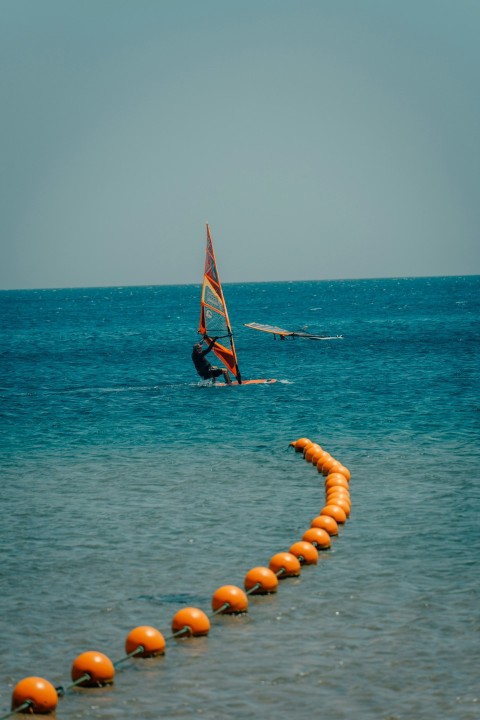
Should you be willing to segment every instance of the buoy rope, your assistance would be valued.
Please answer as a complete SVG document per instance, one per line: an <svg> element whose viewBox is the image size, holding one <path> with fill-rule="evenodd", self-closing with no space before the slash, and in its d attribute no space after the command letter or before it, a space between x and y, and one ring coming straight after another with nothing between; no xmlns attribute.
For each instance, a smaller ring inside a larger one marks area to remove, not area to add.
<svg viewBox="0 0 480 720"><path fill-rule="evenodd" d="M190 626L186 625L185 626L165 639L167 641L171 639L174 639L182 635L187 634L192 632L192 628Z"/></svg>
<svg viewBox="0 0 480 720"><path fill-rule="evenodd" d="M192 632L192 628L190 626L186 625L184 627L172 634L166 637L165 638L165 642L167 642L180 636L188 634Z"/></svg>
<svg viewBox="0 0 480 720"><path fill-rule="evenodd" d="M118 660L113 662L113 665L115 668L127 660L141 653L145 650L144 646L140 645L137 648Z"/></svg>
<svg viewBox="0 0 480 720"><path fill-rule="evenodd" d="M32 700L26 700L23 704L16 708L12 710L7 714L3 716L0 720L7 720L15 714L20 713L32 707L33 707L34 703Z"/></svg>
<svg viewBox="0 0 480 720"><path fill-rule="evenodd" d="M222 612L230 607L230 603L229 602L225 602L225 603L214 611L212 612L212 616L222 613Z"/></svg>
<svg viewBox="0 0 480 720"><path fill-rule="evenodd" d="M73 688L82 683L91 679L90 673L86 673L67 686L60 685L55 687L58 696L61 697L65 695L66 691Z"/></svg>

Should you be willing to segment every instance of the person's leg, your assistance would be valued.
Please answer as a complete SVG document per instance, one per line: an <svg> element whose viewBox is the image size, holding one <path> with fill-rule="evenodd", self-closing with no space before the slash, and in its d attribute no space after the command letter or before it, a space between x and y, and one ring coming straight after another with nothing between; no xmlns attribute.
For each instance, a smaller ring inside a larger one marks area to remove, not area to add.
<svg viewBox="0 0 480 720"><path fill-rule="evenodd" d="M229 375L227 370L226 369L222 371L224 372L223 373L224 377L227 384L231 384L232 382Z"/></svg>

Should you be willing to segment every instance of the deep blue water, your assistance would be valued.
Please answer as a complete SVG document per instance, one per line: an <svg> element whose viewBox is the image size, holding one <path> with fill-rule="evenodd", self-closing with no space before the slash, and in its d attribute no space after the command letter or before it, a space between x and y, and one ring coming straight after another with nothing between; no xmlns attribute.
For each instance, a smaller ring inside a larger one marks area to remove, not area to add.
<svg viewBox="0 0 480 720"><path fill-rule="evenodd" d="M304 568L299 579L282 581L275 597L251 598L247 616L215 618L208 638L168 642L165 658L127 661L119 670L113 688L69 691L59 702L57 718L301 718L417 720L437 717L466 720L480 717L479 564L480 277L225 285L224 289L243 377L276 377L276 384L223 388L200 386L190 358L199 316L199 286L75 289L0 292L0 496L3 510L0 528L1 628L0 714L8 712L12 689L21 678L38 674L56 684L68 684L71 663L85 649L101 650L114 660L123 657L125 636L136 625L151 624L168 636L172 616L185 604L209 611L211 595L220 584L242 585L246 572L299 539L323 504L323 478L287 445L294 438L310 436L351 470L352 515L317 567ZM251 320L344 337L333 341L279 340L242 326Z"/></svg>

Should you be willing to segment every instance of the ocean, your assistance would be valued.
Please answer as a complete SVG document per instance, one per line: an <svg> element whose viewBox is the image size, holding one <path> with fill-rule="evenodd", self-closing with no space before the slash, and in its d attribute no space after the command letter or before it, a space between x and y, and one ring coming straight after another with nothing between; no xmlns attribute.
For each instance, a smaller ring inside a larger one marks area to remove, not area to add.
<svg viewBox="0 0 480 720"><path fill-rule="evenodd" d="M210 387L200 384L190 357L198 323L200 286L127 287L0 292L0 456L2 520L0 524L1 630L0 716L9 712L13 687L25 677L41 676L56 686L69 686L72 662L86 650L101 651L114 662L125 656L125 638L134 626L152 625L169 638L172 616L184 606L195 606L211 616L209 637L168 639L165 656L147 659L133 658L119 664L112 687L67 689L56 710L58 720L193 718L224 720L247 718L358 720L472 720L480 717L480 539L479 504L480 276L223 285L243 378L277 378L274 384ZM288 444L303 436L317 442L350 470L351 515L317 565L303 566L299 577L280 580L277 594L251 597L245 615L211 615L211 596L222 584L242 587L246 573L297 542L324 505L324 478ZM280 340L243 326L249 322L269 323L342 338L328 341Z"/></svg>

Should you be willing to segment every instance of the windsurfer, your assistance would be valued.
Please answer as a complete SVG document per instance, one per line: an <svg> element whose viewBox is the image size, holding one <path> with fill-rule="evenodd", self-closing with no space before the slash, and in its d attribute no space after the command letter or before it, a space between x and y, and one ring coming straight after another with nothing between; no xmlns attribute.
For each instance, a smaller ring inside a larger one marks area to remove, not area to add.
<svg viewBox="0 0 480 720"><path fill-rule="evenodd" d="M204 379L211 379L214 383L217 377L223 374L226 383L231 384L231 380L227 370L212 365L205 357L213 348L218 337L214 337L208 346L203 351L201 342L193 344L192 359L198 374Z"/></svg>

